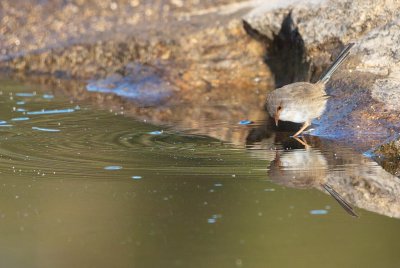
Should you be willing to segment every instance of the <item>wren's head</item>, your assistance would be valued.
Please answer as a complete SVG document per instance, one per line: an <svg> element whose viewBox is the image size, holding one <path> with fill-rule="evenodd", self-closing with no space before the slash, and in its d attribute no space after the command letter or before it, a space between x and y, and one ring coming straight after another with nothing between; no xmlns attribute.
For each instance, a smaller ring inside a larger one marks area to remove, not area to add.
<svg viewBox="0 0 400 268"><path fill-rule="evenodd" d="M280 120L280 116L285 106L284 103L284 99L278 98L277 98L276 94L273 94L276 92L271 92L268 96L266 105L267 107L268 112L272 118L273 117L275 119L275 123L277 127L278 125L278 121Z"/></svg>

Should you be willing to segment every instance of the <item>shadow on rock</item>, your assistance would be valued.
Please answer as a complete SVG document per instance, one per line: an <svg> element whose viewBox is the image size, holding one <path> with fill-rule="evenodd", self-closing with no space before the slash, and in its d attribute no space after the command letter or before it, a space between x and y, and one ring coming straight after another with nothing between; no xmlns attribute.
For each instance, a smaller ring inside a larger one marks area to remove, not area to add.
<svg viewBox="0 0 400 268"><path fill-rule="evenodd" d="M248 34L257 40L262 42L267 46L267 50L264 59L266 63L275 77L275 86L280 87L294 82L303 81L310 81L310 76L309 72L310 66L306 59L306 55L305 51L304 42L296 26L294 25L291 12L289 12L284 19L281 26L281 29L277 35L274 35L273 40L269 41L261 34L250 26L246 21L243 21L244 28Z"/></svg>

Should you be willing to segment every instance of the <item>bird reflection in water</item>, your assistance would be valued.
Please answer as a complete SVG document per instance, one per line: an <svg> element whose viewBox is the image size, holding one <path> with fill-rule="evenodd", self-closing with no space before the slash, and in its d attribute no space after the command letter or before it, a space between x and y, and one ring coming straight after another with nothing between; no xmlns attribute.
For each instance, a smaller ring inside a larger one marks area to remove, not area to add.
<svg viewBox="0 0 400 268"><path fill-rule="evenodd" d="M327 182L329 169L328 161L323 153L318 148L320 141L319 137L308 136L308 141L305 136L299 137L290 137L287 133L281 132L275 132L269 131L265 126L251 131L247 139L248 148L253 149L261 149L265 152L268 151L267 155L270 161L270 165L268 173L270 179L277 184L289 187L302 189L315 188L328 193L334 198L348 214L354 217L358 217L351 205Z"/></svg>

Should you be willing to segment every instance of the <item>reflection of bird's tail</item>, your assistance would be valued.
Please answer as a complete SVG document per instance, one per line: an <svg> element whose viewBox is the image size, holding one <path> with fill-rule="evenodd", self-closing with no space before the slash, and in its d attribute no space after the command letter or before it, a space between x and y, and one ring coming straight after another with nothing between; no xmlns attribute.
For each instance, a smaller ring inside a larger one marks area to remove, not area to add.
<svg viewBox="0 0 400 268"><path fill-rule="evenodd" d="M354 217L358 217L354 210L349 203L340 196L340 194L335 191L330 185L326 184L321 184L324 189L343 207L347 213Z"/></svg>
<svg viewBox="0 0 400 268"><path fill-rule="evenodd" d="M331 65L323 75L322 75L317 83L322 83L324 84L328 82L332 75L338 68L346 59L349 55L350 54L350 50L354 45L354 43L349 43L342 51L338 57Z"/></svg>

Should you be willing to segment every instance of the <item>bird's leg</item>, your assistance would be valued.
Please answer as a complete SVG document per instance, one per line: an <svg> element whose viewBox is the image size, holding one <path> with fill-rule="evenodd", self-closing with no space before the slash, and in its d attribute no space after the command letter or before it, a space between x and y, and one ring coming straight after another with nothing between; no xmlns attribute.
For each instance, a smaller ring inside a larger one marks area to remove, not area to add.
<svg viewBox="0 0 400 268"><path fill-rule="evenodd" d="M307 127L311 125L307 120L306 123L305 121L302 127L301 127L299 131L294 134L293 137L296 137L304 131Z"/></svg>
<svg viewBox="0 0 400 268"><path fill-rule="evenodd" d="M302 138L300 140L298 137L294 136L293 138L305 147L306 151L307 150L311 147L310 146L305 140L304 137L300 137Z"/></svg>

